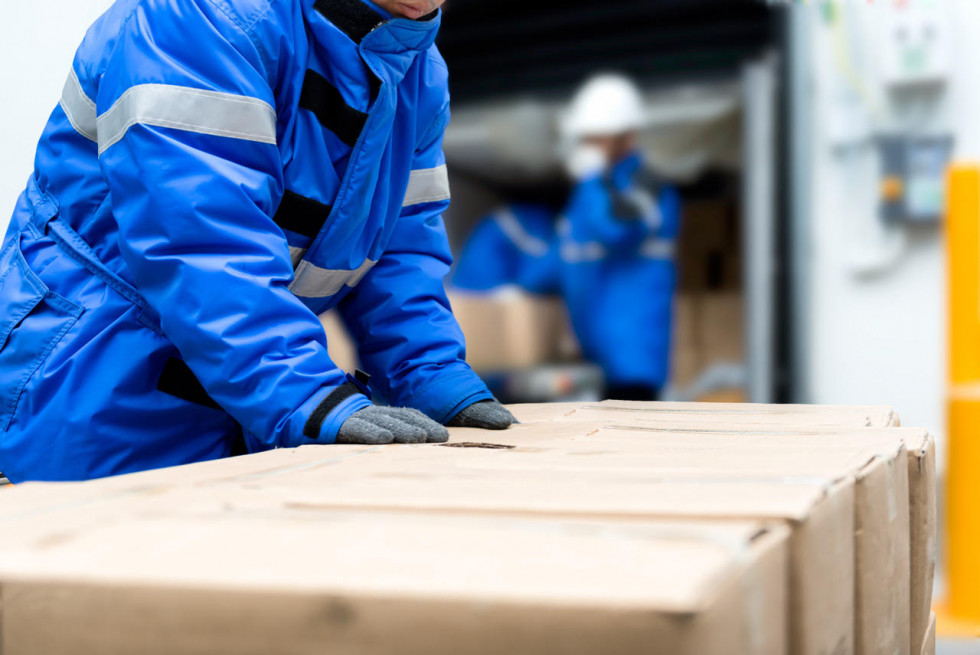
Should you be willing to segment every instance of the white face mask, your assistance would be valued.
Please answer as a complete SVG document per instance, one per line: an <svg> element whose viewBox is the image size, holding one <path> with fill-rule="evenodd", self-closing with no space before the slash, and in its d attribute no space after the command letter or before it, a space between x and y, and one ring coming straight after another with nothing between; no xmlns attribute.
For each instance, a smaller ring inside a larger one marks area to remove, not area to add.
<svg viewBox="0 0 980 655"><path fill-rule="evenodd" d="M585 179L604 172L609 164L605 152L597 146L587 143L578 143L569 150L565 157L565 168L570 177L577 181Z"/></svg>

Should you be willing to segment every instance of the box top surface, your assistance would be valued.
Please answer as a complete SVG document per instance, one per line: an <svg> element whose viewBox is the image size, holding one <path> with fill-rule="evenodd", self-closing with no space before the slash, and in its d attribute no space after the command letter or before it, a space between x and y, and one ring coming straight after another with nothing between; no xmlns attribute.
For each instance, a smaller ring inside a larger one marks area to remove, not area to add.
<svg viewBox="0 0 980 655"><path fill-rule="evenodd" d="M514 405L509 407L522 422L556 421L604 421L614 413L622 420L646 421L655 423L672 422L733 423L764 425L797 425L811 427L898 427L899 418L892 408L885 406L780 405L728 403L702 403L603 401L596 403L569 403Z"/></svg>

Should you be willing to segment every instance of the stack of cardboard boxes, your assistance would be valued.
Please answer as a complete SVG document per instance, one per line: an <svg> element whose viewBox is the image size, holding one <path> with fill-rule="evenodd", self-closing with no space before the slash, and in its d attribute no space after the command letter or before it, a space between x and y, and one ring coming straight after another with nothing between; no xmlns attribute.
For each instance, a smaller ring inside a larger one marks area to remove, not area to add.
<svg viewBox="0 0 980 655"><path fill-rule="evenodd" d="M739 215L734 201L702 200L685 203L678 253L678 294L675 304L674 337L672 365L672 383L679 388L686 388L714 365L744 362L744 295L742 291L742 251Z"/></svg>
<svg viewBox="0 0 980 655"><path fill-rule="evenodd" d="M4 653L151 653L574 653L930 654L929 610L935 552L934 446L926 431L902 427L888 408L828 408L608 402L513 407L523 424L502 433L459 429L448 445L303 447L81 484L28 484L0 493L0 594L0 651Z"/></svg>

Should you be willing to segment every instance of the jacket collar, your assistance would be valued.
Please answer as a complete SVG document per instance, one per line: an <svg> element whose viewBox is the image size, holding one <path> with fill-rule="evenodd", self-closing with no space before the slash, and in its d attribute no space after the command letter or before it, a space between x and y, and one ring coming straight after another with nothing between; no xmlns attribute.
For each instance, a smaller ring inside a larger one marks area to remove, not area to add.
<svg viewBox="0 0 980 655"><path fill-rule="evenodd" d="M441 9L417 21L401 18L394 18L387 12L369 0L316 0L314 8L356 44L372 51L387 53L405 53L409 51L421 52L428 49L434 42L441 23Z"/></svg>

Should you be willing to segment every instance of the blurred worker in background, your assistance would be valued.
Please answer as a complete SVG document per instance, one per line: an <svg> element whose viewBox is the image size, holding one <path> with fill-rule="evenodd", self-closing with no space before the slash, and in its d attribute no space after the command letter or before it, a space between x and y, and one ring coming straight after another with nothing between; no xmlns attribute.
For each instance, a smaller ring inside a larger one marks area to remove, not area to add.
<svg viewBox="0 0 980 655"><path fill-rule="evenodd" d="M460 290L475 292L486 292L505 287L515 286L534 294L543 295L557 294L560 290L560 267L556 230L556 213L545 205L513 204L499 209L480 221L467 241L453 277L453 285Z"/></svg>
<svg viewBox="0 0 980 655"><path fill-rule="evenodd" d="M576 184L559 227L563 290L573 327L586 357L604 369L608 398L631 400L656 400L668 378L673 294L676 282L674 247L679 228L679 196L674 188L659 184L645 166L638 148L638 134L645 122L641 94L632 81L617 75L600 75L587 82L575 96L563 126L568 170Z"/></svg>
<svg viewBox="0 0 980 655"><path fill-rule="evenodd" d="M464 361L463 338L442 288L451 258L441 214L449 204L448 178L441 146L449 115L446 65L433 43L441 21L440 0L119 0L92 26L78 50L64 92L43 134L27 189L18 202L0 254L0 468L12 481L84 479L224 457L236 446L252 451L312 444L446 441L444 424L486 428L507 428L514 420ZM365 375L348 376L332 363L318 315L337 306L360 344L360 358L390 407L372 404Z"/></svg>

